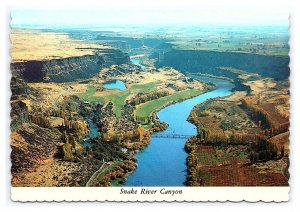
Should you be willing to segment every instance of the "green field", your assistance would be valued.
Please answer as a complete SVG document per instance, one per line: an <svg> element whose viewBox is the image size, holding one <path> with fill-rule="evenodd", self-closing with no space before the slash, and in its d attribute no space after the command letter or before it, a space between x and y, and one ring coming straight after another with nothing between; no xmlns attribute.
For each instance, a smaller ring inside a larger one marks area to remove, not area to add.
<svg viewBox="0 0 300 212"><path fill-rule="evenodd" d="M134 91L142 91L146 93L150 92L155 90L156 88L160 83L161 82L150 82L152 83L140 84L136 84L132 85L130 89Z"/></svg>
<svg viewBox="0 0 300 212"><path fill-rule="evenodd" d="M135 84L131 86L128 90L120 91L116 93L111 94L104 96L95 96L96 91L97 91L95 87L91 85L87 85L87 91L78 95L86 101L93 103L103 102L104 103L111 102L113 103L114 111L117 117L121 117L124 104L125 100L130 94L134 93L143 92L148 93L154 91L160 83L161 82L150 82L152 83L140 84Z"/></svg>
<svg viewBox="0 0 300 212"><path fill-rule="evenodd" d="M111 94L106 96L100 97L100 101L105 102L112 102L113 104L113 109L117 117L121 117L124 104L125 100L130 94L131 92L128 90L124 90L126 91L121 91L117 93Z"/></svg>
<svg viewBox="0 0 300 212"><path fill-rule="evenodd" d="M92 103L97 103L101 102L104 103L108 102L112 102L114 106L114 112L115 112L117 117L120 117L121 115L125 99L129 96L131 92L129 90L121 91L117 93L111 94L104 96L95 96L94 94L96 93L96 89L94 86L90 85L87 86L87 91L84 93L79 94L80 97L86 101L88 101Z"/></svg>
<svg viewBox="0 0 300 212"><path fill-rule="evenodd" d="M136 116L146 118L150 116L151 112L155 111L154 110L162 108L165 105L170 103L171 102L176 102L182 100L187 99L200 94L203 93L203 90L198 90L194 89L192 90L191 89L187 90L181 91L172 95L163 97L155 100L150 101L140 105L135 112L135 114Z"/></svg>
<svg viewBox="0 0 300 212"><path fill-rule="evenodd" d="M96 103L100 101L100 97L94 96L94 95L96 92L97 91L95 87L91 85L88 85L87 87L87 91L83 93L79 94L79 98L80 96L83 100L88 101L94 103Z"/></svg>
<svg viewBox="0 0 300 212"><path fill-rule="evenodd" d="M155 90L160 83L161 82L152 82L145 84L137 84L133 85L127 90L116 92L118 93L109 94L105 96L95 96L96 90L95 86L89 85L87 86L87 90L85 93L81 93L79 96L83 99L92 103L105 102L112 102L114 111L117 117L121 117L124 104L125 100L130 94L139 92L143 92L147 93ZM145 103L140 105L135 112L135 115L144 118L148 118L154 110L162 108L163 106L172 102L176 102L182 100L187 99L200 94L204 92L202 90L192 89L181 91L172 95L167 96L154 100ZM150 124L149 126L145 126L145 128L151 128Z"/></svg>

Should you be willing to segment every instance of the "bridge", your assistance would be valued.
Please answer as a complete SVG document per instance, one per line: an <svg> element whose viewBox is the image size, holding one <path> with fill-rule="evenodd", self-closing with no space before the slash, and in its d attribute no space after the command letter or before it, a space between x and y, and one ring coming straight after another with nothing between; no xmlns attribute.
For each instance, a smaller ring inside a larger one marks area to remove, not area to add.
<svg viewBox="0 0 300 212"><path fill-rule="evenodd" d="M186 139L192 137L190 136L194 136L195 135L191 135L175 134L166 134L156 133L158 134L154 134L150 137L157 138L175 138L173 139L179 138Z"/></svg>

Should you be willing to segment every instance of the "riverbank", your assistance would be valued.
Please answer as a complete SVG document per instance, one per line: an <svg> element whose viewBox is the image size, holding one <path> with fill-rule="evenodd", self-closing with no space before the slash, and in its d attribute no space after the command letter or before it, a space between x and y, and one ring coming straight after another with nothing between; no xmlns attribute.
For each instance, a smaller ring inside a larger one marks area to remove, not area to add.
<svg viewBox="0 0 300 212"><path fill-rule="evenodd" d="M110 169L106 169L106 171L102 171L98 175L99 170L95 172L93 176L97 176L90 178L95 178L93 183L88 183L88 185L93 186L108 186L112 185L116 186L121 185L126 182L126 178L137 168L136 160L134 160L134 156L140 151L144 150L149 145L150 141L150 137L152 133L156 132L161 131L167 128L168 126L167 124L156 119L155 113L153 112L151 118L153 122L153 126L149 130L150 135L143 134L143 141L126 143L123 142L124 138L120 135L119 139L120 139L121 146L129 150L133 150L131 156L132 160L123 162L121 161L118 162L118 165L110 166ZM163 109L169 105L185 101L181 98L180 101L166 102L168 103L162 106L159 110ZM203 94L213 87L209 86L200 92ZM188 95L185 99L193 98Z"/></svg>
<svg viewBox="0 0 300 212"><path fill-rule="evenodd" d="M93 174L87 182L85 186L88 187L97 187L102 186L100 187L107 186L116 186L124 184L126 181L126 177L136 169L136 164L132 161L129 160L127 161L104 162L99 169L95 172Z"/></svg>
<svg viewBox="0 0 300 212"><path fill-rule="evenodd" d="M151 117L151 126L150 131L151 133L165 130L168 126L168 124L163 122L163 123L159 121L157 114L159 111L173 104L178 103L179 103L188 99L193 98L197 96L205 93L210 91L214 89L212 86L209 86L207 85L204 90L200 90L189 96L188 96L181 98L176 99L178 100L169 101L163 104L162 104L154 109L150 110L151 111L148 117Z"/></svg>
<svg viewBox="0 0 300 212"><path fill-rule="evenodd" d="M274 109L278 107L278 112L286 105L285 101L278 101L278 98L283 98L282 81L275 86L270 87L266 86L260 86L261 90L259 102L255 101L258 89L253 90L255 96L236 95L235 97L218 98L208 101L196 106L192 111L188 120L197 126L198 135L189 139L185 146L188 156L186 161L188 168L187 185L192 186L288 186L288 168L289 164L288 155L289 150L286 145L288 142L287 133L288 129L283 127L287 120L283 118L287 113L274 113ZM247 101L257 105L252 107L266 108L260 111L262 115L255 115L256 113L245 106L243 102ZM282 139L276 139L278 133ZM257 85L261 80L256 83L252 82L251 84ZM262 117L270 117L266 119Z"/></svg>
<svg viewBox="0 0 300 212"><path fill-rule="evenodd" d="M168 123L168 127L163 130L165 131L155 132L148 147L142 151L139 152L136 157L139 164L137 170L133 172L133 174L129 176L126 186L184 186L186 179L186 159L187 155L184 149L185 139L181 138L172 137L173 134L180 135L190 135L188 136L196 135L197 132L194 126L187 121L187 117L189 116L190 112L194 106L208 99L221 95L229 95L231 87L229 82L221 81L225 83L224 87L210 91L203 92L199 95L195 97L187 99L183 101L168 105L156 112L160 122ZM170 138L160 137L160 134L169 134ZM176 158L176 162L171 159L175 157ZM154 118L156 118L155 114Z"/></svg>
<svg viewBox="0 0 300 212"><path fill-rule="evenodd" d="M151 125L147 131L139 131L143 133L143 140L127 142L125 137L124 139L125 134L118 131L113 133L116 138L117 135L120 144L124 148L131 151L132 155L131 154L132 158L141 151L148 148L146 147L151 143L150 138L151 134L155 132L159 132L165 130L168 126L168 124L157 119L156 114L159 111L168 106L182 102L186 100L207 92L214 88L214 87L208 84L201 83L204 89L198 90L193 94L195 95L180 96L183 98L178 98L171 101L167 101L163 104L151 111L150 115ZM136 165L132 167L132 163L126 164L121 162L117 162L124 167L131 165L127 172L126 169L119 169L118 166L113 169L110 169L110 172L106 171L99 174L97 178L99 182L106 182L104 183L93 183L93 185L102 185L100 186L115 184L113 185L118 185L126 182L126 177L130 175L135 169ZM127 88L142 89L148 87L152 89L151 87L137 84L132 84ZM97 109L99 112L104 113L103 109ZM159 101L161 98L156 99L158 100L153 100L149 102ZM109 124L102 123L101 126L106 126ZM111 130L105 130L100 130L104 132L108 132ZM133 160L132 162L136 163L137 161ZM115 172L118 174L110 174ZM126 121L120 122L120 124L125 122ZM110 125L113 122L109 121ZM120 183L115 182L120 180ZM145 133L149 131L149 134ZM111 118L107 120L112 120ZM105 181L101 179L106 179ZM96 172L95 173L99 172L99 170Z"/></svg>

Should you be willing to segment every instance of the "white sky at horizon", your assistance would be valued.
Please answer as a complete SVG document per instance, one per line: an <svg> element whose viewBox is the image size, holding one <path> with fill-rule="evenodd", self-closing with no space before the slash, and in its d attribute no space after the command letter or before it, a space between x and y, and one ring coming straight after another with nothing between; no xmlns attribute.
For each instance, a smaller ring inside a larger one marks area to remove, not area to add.
<svg viewBox="0 0 300 212"><path fill-rule="evenodd" d="M179 24L191 24L216 25L220 26L225 25L240 25L275 26L279 25L284 26L288 26L289 22L289 13L287 8L267 6L262 7L245 5L246 6L221 6L211 5L207 6L195 5L169 5L157 6L153 5L147 6L136 5L132 6L129 5L125 7L105 6L102 8L89 8L85 7L81 8L59 9L54 8L42 9L37 8L33 9L11 9L12 26L32 25L57 26L65 26L100 25L150 25Z"/></svg>

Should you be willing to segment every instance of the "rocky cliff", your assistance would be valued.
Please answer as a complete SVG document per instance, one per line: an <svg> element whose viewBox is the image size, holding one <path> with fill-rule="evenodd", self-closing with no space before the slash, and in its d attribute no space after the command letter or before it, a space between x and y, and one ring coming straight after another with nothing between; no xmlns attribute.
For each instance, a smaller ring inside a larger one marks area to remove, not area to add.
<svg viewBox="0 0 300 212"><path fill-rule="evenodd" d="M170 66L175 68L181 71L194 72L213 74L219 76L225 76L231 78L235 78L236 74L227 70L220 68L221 67L229 67L242 70L251 73L257 73L265 77L271 77L278 80L287 79L290 73L289 64L289 57L274 56L254 54L247 53L233 52L201 51L185 50L172 50L165 53L159 61L157 65L160 67L165 66Z"/></svg>
<svg viewBox="0 0 300 212"><path fill-rule="evenodd" d="M104 50L99 50L93 55L87 55L57 59L45 60L33 60L18 62L11 63L11 68L12 76L17 77L23 79L27 82L68 82L76 80L85 79L92 77L98 73L101 68L109 66L113 64L121 64L129 62L129 56L118 50L114 49L106 49Z"/></svg>

